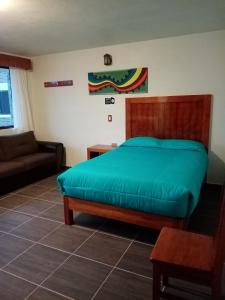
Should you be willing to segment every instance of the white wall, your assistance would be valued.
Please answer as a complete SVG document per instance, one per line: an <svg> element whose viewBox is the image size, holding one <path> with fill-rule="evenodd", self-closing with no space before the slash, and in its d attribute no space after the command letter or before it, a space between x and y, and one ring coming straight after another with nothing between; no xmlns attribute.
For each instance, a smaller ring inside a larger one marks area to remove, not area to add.
<svg viewBox="0 0 225 300"><path fill-rule="evenodd" d="M104 105L104 96L89 96L87 84L87 74L91 71L116 70L126 68L131 68L140 66L149 68L149 92L147 96L211 93L214 97L213 105L210 163L209 174L209 181L219 183L224 179L225 175L225 56L225 31L218 31L209 33L188 35L142 42L56 54L37 57L33 58L34 68L31 79L32 103L36 135L40 139L64 142L67 153L67 165L72 165L86 158L86 147L98 143L122 142L125 137L125 105L124 100L127 95L115 95L116 103L112 105ZM71 87L49 88L44 88L43 81L62 80L73 79L75 85ZM103 66L103 56L107 52L113 56L113 65L109 67ZM107 123L107 114L113 114L113 123Z"/></svg>

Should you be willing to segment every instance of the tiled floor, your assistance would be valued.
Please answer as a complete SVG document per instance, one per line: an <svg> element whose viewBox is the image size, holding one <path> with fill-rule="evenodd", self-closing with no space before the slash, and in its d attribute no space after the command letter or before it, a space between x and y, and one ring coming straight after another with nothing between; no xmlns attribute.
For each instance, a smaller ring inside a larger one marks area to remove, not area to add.
<svg viewBox="0 0 225 300"><path fill-rule="evenodd" d="M149 256L157 236L158 232L123 223L83 214L75 214L75 226L66 226L63 222L63 207L62 198L57 189L56 177L53 176L4 196L0 198L0 300L7 300L29 300L104 299L108 300L113 299L131 300L136 299L152 299L152 267ZM218 188L211 186L204 191L204 200L200 204L190 223L190 230L211 234L215 231L216 222L218 214ZM207 299L207 289L203 288L194 295L192 294L189 299ZM190 286L178 282L182 296L187 290L192 290Z"/></svg>

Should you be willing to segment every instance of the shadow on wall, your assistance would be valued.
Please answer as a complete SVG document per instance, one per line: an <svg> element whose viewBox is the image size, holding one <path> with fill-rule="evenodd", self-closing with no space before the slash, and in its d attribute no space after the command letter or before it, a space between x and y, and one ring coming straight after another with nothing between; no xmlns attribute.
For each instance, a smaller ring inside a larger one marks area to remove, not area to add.
<svg viewBox="0 0 225 300"><path fill-rule="evenodd" d="M210 183L220 184L224 184L225 180L225 163L218 155L211 151L209 151L209 166L207 182ZM225 148L224 151L225 153Z"/></svg>

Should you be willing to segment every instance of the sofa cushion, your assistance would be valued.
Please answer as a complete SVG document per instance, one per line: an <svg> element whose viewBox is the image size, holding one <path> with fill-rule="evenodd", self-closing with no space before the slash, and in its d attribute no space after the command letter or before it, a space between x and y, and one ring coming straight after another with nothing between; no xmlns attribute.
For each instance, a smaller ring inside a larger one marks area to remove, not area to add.
<svg viewBox="0 0 225 300"><path fill-rule="evenodd" d="M6 177L20 173L24 171L24 166L23 162L9 161L5 161L7 162L0 162L0 178L2 178Z"/></svg>
<svg viewBox="0 0 225 300"><path fill-rule="evenodd" d="M54 153L43 153L37 152L39 153L35 153L24 156L19 157L14 160L16 162L22 163L24 165L25 171L29 171L28 170L41 166L40 167L47 165L46 166L54 164L56 164L56 154Z"/></svg>
<svg viewBox="0 0 225 300"><path fill-rule="evenodd" d="M22 156L33 153L38 152L38 144L35 139L33 131L23 133L14 135L0 136L0 160L3 161L7 161L13 159L17 157Z"/></svg>

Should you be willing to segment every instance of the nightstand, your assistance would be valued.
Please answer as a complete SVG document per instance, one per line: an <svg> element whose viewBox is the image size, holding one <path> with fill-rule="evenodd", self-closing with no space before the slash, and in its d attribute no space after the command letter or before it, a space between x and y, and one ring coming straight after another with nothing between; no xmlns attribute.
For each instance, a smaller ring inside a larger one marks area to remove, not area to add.
<svg viewBox="0 0 225 300"><path fill-rule="evenodd" d="M115 149L116 147L111 146L113 145L106 145L98 144L87 148L87 159L90 159L98 156L102 154L111 150Z"/></svg>

